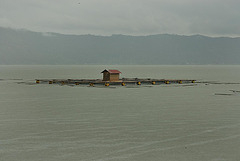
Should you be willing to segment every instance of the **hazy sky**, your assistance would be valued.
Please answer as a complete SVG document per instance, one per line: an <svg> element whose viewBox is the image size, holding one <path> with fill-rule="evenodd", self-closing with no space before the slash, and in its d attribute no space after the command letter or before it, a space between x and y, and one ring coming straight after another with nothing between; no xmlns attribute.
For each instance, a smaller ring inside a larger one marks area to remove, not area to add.
<svg viewBox="0 0 240 161"><path fill-rule="evenodd" d="M47 32L55 32L71 34L91 34L104 35L119 34L140 35L159 34L163 33L187 35L198 34L202 34L212 36L240 36L240 0L0 0L0 26L7 27L30 29L28 30Z"/></svg>

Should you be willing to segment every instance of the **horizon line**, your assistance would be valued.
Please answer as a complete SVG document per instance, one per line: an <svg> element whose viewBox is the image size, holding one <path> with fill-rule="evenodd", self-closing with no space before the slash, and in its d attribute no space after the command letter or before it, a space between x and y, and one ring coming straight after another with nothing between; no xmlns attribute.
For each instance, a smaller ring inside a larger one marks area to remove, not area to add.
<svg viewBox="0 0 240 161"><path fill-rule="evenodd" d="M0 26L0 28L11 29L11 30L20 31L26 31L30 32L39 33L43 34L43 36L54 36L54 34L69 36L93 36L106 37L119 36L123 36L140 37L154 36L161 35L179 36L191 37L192 36L199 36L213 38L240 38L240 36L233 36L227 35L229 36L223 35L211 35L195 33L196 34L184 34L168 33L164 33L146 34L139 35L123 34L119 33L105 34L90 34L92 33L84 34L75 34L55 32L49 31L50 32L36 31L30 29L22 28L18 28L8 27Z"/></svg>

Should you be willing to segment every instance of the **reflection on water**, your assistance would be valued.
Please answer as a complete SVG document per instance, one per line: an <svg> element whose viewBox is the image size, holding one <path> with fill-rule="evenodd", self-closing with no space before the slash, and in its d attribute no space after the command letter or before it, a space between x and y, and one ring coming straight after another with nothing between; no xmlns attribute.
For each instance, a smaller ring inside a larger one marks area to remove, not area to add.
<svg viewBox="0 0 240 161"><path fill-rule="evenodd" d="M240 111L239 105L240 77L240 66L112 66L108 67L102 66L1 66L0 75L0 160L9 161L31 161L48 160L55 161L64 160L102 161L115 160L142 161L148 160L155 161L163 160L180 161L237 161L240 157L239 151L240 141L240 121L239 117ZM193 85L179 84L148 86L133 86L97 87L39 84L35 84L35 78L61 78L65 79L72 78L92 78L97 79L101 78L100 72L106 68L119 69L124 77L175 79L195 79L199 82ZM30 85L25 83L33 83Z"/></svg>

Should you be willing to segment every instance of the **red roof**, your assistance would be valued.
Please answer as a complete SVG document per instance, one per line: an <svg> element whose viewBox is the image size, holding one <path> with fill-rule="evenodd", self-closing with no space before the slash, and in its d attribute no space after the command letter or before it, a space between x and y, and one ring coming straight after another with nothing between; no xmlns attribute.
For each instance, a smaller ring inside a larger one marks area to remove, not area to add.
<svg viewBox="0 0 240 161"><path fill-rule="evenodd" d="M112 74L117 74L122 73L118 70L106 70L106 69L102 72L100 73L108 72Z"/></svg>
<svg viewBox="0 0 240 161"><path fill-rule="evenodd" d="M108 70L110 74L111 73L122 73L118 70Z"/></svg>

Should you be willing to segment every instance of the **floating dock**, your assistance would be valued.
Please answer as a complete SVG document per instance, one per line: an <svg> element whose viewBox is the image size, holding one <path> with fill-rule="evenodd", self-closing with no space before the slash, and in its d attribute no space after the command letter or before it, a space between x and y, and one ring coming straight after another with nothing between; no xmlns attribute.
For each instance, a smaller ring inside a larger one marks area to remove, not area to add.
<svg viewBox="0 0 240 161"><path fill-rule="evenodd" d="M118 70L106 70L106 69L100 73L104 74L103 75L103 79L57 79L36 79L36 82L37 84L42 83L54 84L67 85L87 85L91 86L100 85L108 86L112 85L116 86L137 85L142 85L140 84L151 85L170 84L176 84L195 83L196 80L176 79L155 79L147 78L143 79L137 78L124 78L120 79L119 76L121 72Z"/></svg>
<svg viewBox="0 0 240 161"><path fill-rule="evenodd" d="M197 80L179 79L154 79L146 78L148 79L130 78L123 78L116 81L104 81L101 79L36 79L36 83L39 84L41 83L46 84L50 84L69 85L86 85L93 86L97 85L110 86L112 85L117 86L136 85L143 85L141 84L147 85L151 85L170 84L180 84L195 83L196 81Z"/></svg>

